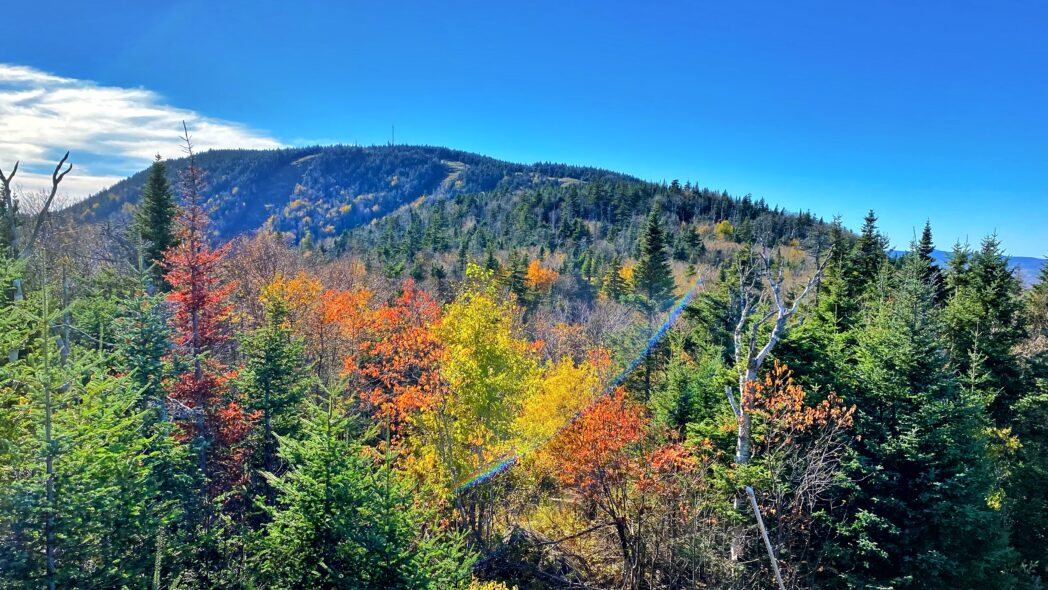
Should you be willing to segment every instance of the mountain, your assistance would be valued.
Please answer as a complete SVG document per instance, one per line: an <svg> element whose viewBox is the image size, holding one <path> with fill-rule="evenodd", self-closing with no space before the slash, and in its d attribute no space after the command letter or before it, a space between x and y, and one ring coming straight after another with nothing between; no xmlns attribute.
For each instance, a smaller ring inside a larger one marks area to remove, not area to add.
<svg viewBox="0 0 1048 590"><path fill-rule="evenodd" d="M628 176L594 168L554 164L515 164L465 152L439 147L415 146L356 147L341 145L271 150L213 150L196 155L197 164L204 172L214 229L221 240L265 226L284 233L299 241L307 237L314 242L332 238L344 231L383 216L420 198L435 199L458 194L583 182L596 178L635 181ZM67 213L84 222L120 222L129 219L146 180L148 171L142 171L66 209ZM187 163L186 157L167 161L169 178L174 184Z"/></svg>
<svg viewBox="0 0 1048 590"><path fill-rule="evenodd" d="M612 265L622 265L635 256L639 233L652 209L659 211L678 270L690 274L700 262L716 268L742 243L759 237L769 245L796 249L821 222L807 213L789 213L748 195L735 199L726 193L681 183L653 183L597 168L546 163L516 164L442 147L414 146L351 147L334 146L269 150L215 150L196 155L196 163L204 175L213 228L221 241L262 228L272 229L297 245L338 253L349 251L393 277L408 272L419 278L462 272L466 260L486 260L488 265L508 264L522 273L530 258L596 284ZM77 222L127 223L140 197L148 172L143 171L65 210ZM173 184L188 161L184 158L166 162Z"/></svg>

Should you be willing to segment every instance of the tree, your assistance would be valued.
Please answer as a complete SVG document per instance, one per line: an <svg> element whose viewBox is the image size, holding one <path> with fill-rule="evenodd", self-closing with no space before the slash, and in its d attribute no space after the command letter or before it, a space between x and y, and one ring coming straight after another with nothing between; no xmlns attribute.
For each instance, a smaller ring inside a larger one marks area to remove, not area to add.
<svg viewBox="0 0 1048 590"><path fill-rule="evenodd" d="M130 378L141 390L142 409L148 409L156 419L166 421L168 416L166 381L168 367L165 361L171 350L171 334L169 309L162 295L149 295L151 285L150 270L143 268L138 284L130 297L121 302L121 309L113 330L118 360L122 368L128 372Z"/></svg>
<svg viewBox="0 0 1048 590"><path fill-rule="evenodd" d="M935 250L930 221L926 221L925 225L915 251L916 255L920 258L924 269L923 273L925 281L932 285L935 296L935 301L937 305L942 305L946 300L947 295L946 288L942 275L933 256Z"/></svg>
<svg viewBox="0 0 1048 590"><path fill-rule="evenodd" d="M627 588L640 588L644 580L643 565L646 559L635 522L630 522L631 487L641 472L639 445L645 435L647 421L640 406L627 400L624 392L620 389L609 396L602 397L589 407L566 429L552 441L547 451L553 458L557 479L583 501L606 516L614 528L622 561L623 586Z"/></svg>
<svg viewBox="0 0 1048 590"><path fill-rule="evenodd" d="M0 571L0 588L46 587L119 587L137 585L150 578L167 583L173 578L169 569L175 543L164 545L165 529L181 516L178 492L163 475L181 465L184 456L170 438L154 427L155 419L141 404L139 388L128 377L115 377L105 370L113 360L95 350L79 349L54 335L64 310L56 309L45 280L43 287L17 306L6 306L1 315L14 321L28 354L17 361L0 366L0 403L17 427L0 441L4 454L0 469Z"/></svg>
<svg viewBox="0 0 1048 590"><path fill-rule="evenodd" d="M275 493L260 474L264 473L279 474L283 471L277 460L277 439L293 437L298 431L302 417L301 405L312 382L304 359L304 346L301 340L293 337L287 322L287 303L277 298L268 298L266 313L266 324L242 338L241 348L246 360L237 380L244 397L244 407L247 412L259 416L249 436L252 451L251 466L254 486L271 506L275 501Z"/></svg>
<svg viewBox="0 0 1048 590"><path fill-rule="evenodd" d="M175 245L176 231L175 223L177 208L170 184L166 177L166 167L158 154L149 171L149 175L142 193L141 202L135 212L134 229L144 242L144 261L160 287L167 287L163 279L163 267L159 264L164 258L165 252Z"/></svg>
<svg viewBox="0 0 1048 590"><path fill-rule="evenodd" d="M752 390L762 365L784 336L799 324L797 313L801 304L818 283L823 271L822 267L816 269L798 294L790 300L785 288L785 270L781 262L773 270L773 264L763 247L755 253L751 247L747 255L740 257L736 265L738 277L731 300L735 322L732 338L735 367L738 377L738 391L741 398L736 402L729 387L725 390L737 421L737 433L735 449L735 463L740 466L748 464L752 455ZM732 541L732 560L740 560L743 550L743 531L738 529ZM746 510L746 501L741 492L736 494L734 504L737 512Z"/></svg>
<svg viewBox="0 0 1048 590"><path fill-rule="evenodd" d="M876 299L865 325L855 327L857 347L846 400L855 404L855 460L849 462L849 476L859 484L847 500L852 516L839 524L834 567L854 587L947 588L1007 588L1012 581L1007 571L1012 559L1004 513L1000 510L1000 473L992 459L986 393L973 383L962 387L950 370L942 341L943 324L935 307L933 288L924 281L924 265L917 255L905 258L903 268L890 276L889 294Z"/></svg>
<svg viewBox="0 0 1048 590"><path fill-rule="evenodd" d="M248 418L239 402L229 398L225 368L214 355L216 345L226 340L222 325L231 308L226 299L234 286L221 282L220 269L230 244L214 250L208 244L208 218L204 209L202 176L196 165L187 133L186 139L189 161L182 175L180 188L183 204L177 223L177 245L167 251L163 263L166 273L163 277L171 287L166 299L174 306L175 347L172 356L176 375L169 387L173 418L178 420L183 438L193 441L199 471L210 484L202 504L228 490L242 479L243 439L248 430Z"/></svg>
<svg viewBox="0 0 1048 590"><path fill-rule="evenodd" d="M880 272L881 268L888 260L887 254L888 242L886 237L879 232L876 224L877 218L872 208L864 218L864 222L859 237L856 241L851 256L851 274L849 278L852 283L852 292L863 295L874 282Z"/></svg>
<svg viewBox="0 0 1048 590"><path fill-rule="evenodd" d="M512 455L516 436L514 426L521 404L536 385L540 368L531 346L522 333L519 308L500 296L491 272L472 265L467 270L467 281L454 301L447 306L435 333L445 347L440 366L440 376L446 384L446 393L419 417L419 427L426 443L419 451L421 465L430 465L427 476L439 486L448 490L465 481L474 474ZM471 532L474 542L483 547L491 533L492 512L496 501L491 490L479 487L457 495L455 501L460 525Z"/></svg>
<svg viewBox="0 0 1048 590"><path fill-rule="evenodd" d="M623 276L623 268L620 260L616 258L607 266L607 270L603 279L601 293L610 299L617 302L622 302L630 293L630 286Z"/></svg>
<svg viewBox="0 0 1048 590"><path fill-rule="evenodd" d="M987 381L985 387L992 396L991 409L998 425L1006 427L1012 417L1012 407L1027 389L1013 348L1027 335L1021 295L1021 283L1011 269L995 235L984 238L980 250L972 255L966 269L950 271L956 288L945 310L946 331L950 344L951 357L961 374L966 374L972 370L972 359L979 358Z"/></svg>
<svg viewBox="0 0 1048 590"><path fill-rule="evenodd" d="M649 216L639 245L640 255L633 275L636 294L643 309L651 314L666 309L673 300L674 280L666 247L665 232L657 213L653 211Z"/></svg>
<svg viewBox="0 0 1048 590"><path fill-rule="evenodd" d="M277 502L268 510L271 518L253 550L258 581L275 588L403 588L408 589L465 588L474 557L464 549L462 538L433 526L430 514L415 505L410 489L404 485L387 460L377 466L363 445L351 435L348 421L337 412L335 397L328 392L323 405L310 407L302 439L281 438L280 455L290 469L283 475L266 475L278 494Z"/></svg>
<svg viewBox="0 0 1048 590"><path fill-rule="evenodd" d="M373 418L393 435L402 434L403 429L415 423L420 412L433 410L435 404L445 392L446 385L438 369L445 350L434 329L440 318L440 308L436 301L410 279L402 286L402 293L392 301L379 307L370 317L368 335L345 360L345 370L359 386L361 399L372 413Z"/></svg>
<svg viewBox="0 0 1048 590"><path fill-rule="evenodd" d="M528 264L524 282L525 286L532 291L548 294L554 283L559 276L557 272L551 269L547 269L542 267L537 259L532 261Z"/></svg>
<svg viewBox="0 0 1048 590"><path fill-rule="evenodd" d="M657 212L652 211L648 216L644 232L639 245L640 253L639 259L633 274L634 293L641 308L646 315L649 338L653 334L656 314L666 309L673 300L674 280L667 251L664 231ZM644 357L644 398L650 397L652 376L656 362L663 356L657 351L651 351Z"/></svg>

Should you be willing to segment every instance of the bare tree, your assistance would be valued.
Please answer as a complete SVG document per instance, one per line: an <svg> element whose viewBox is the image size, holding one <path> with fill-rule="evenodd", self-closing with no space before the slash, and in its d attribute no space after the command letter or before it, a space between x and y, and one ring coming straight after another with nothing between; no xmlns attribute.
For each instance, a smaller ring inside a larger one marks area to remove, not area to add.
<svg viewBox="0 0 1048 590"><path fill-rule="evenodd" d="M760 368L775 347L788 332L804 320L797 312L801 303L816 286L821 278L826 263L818 266L799 293L791 297L786 288L785 267L781 264L774 264L764 244L760 244L755 251L751 248L746 259L741 260L738 266L738 290L732 294L732 307L737 318L733 333L734 358L738 376L738 403L733 395L730 387L726 387L726 394L737 419L736 465L747 465L752 457L752 385L757 379ZM745 538L744 530L740 529L733 536L731 547L731 558L736 561L741 558ZM735 499L735 509L741 513L747 509L747 497L740 490Z"/></svg>
<svg viewBox="0 0 1048 590"><path fill-rule="evenodd" d="M19 234L18 213L18 199L13 196L12 182L18 170L19 162L15 163L10 173L5 175L0 169L0 194L3 198L5 219L0 220L6 227L6 232L10 242L9 247L11 256L16 260L23 260L31 254L49 213L61 182L72 169L72 164L67 162L69 155L68 150L57 164L52 174L52 181L50 191L46 192L39 210L32 214L25 226L33 228L23 241ZM16 277L13 282L14 299L16 302L24 299L22 280ZM11 349L8 355L11 362L17 361L20 353L18 348Z"/></svg>

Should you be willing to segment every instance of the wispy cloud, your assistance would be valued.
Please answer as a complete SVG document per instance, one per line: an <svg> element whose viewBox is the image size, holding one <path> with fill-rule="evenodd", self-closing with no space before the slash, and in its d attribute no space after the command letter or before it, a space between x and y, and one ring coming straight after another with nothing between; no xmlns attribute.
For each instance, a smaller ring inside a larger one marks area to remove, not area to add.
<svg viewBox="0 0 1048 590"><path fill-rule="evenodd" d="M52 167L67 149L75 170L63 181L62 190L71 199L78 199L98 191L147 165L158 152L170 157L181 156L179 137L183 119L187 123L196 148L201 151L214 148L272 148L282 146L281 142L263 133L238 123L212 118L191 110L168 105L160 95L147 89L103 86L91 81L62 77L25 66L0 64L0 166L7 172L16 160L22 161L16 183L23 191L33 191L49 185Z"/></svg>

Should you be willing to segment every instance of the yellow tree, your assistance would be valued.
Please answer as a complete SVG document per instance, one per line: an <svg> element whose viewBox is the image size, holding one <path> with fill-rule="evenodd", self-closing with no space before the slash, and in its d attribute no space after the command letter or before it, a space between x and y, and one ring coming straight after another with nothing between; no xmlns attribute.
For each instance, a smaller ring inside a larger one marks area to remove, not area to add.
<svg viewBox="0 0 1048 590"><path fill-rule="evenodd" d="M445 346L440 371L446 386L446 392L418 418L426 443L419 451L422 461L436 467L437 484L446 490L484 468L514 453L516 436L514 426L522 405L537 387L540 368L534 348L523 335L519 308L500 295L491 272L471 264L467 269L467 279L455 300L446 307L442 320L434 331ZM489 537L492 512L498 494L492 486L481 486L456 496L454 501L461 525L472 533L475 542L482 543Z"/></svg>

